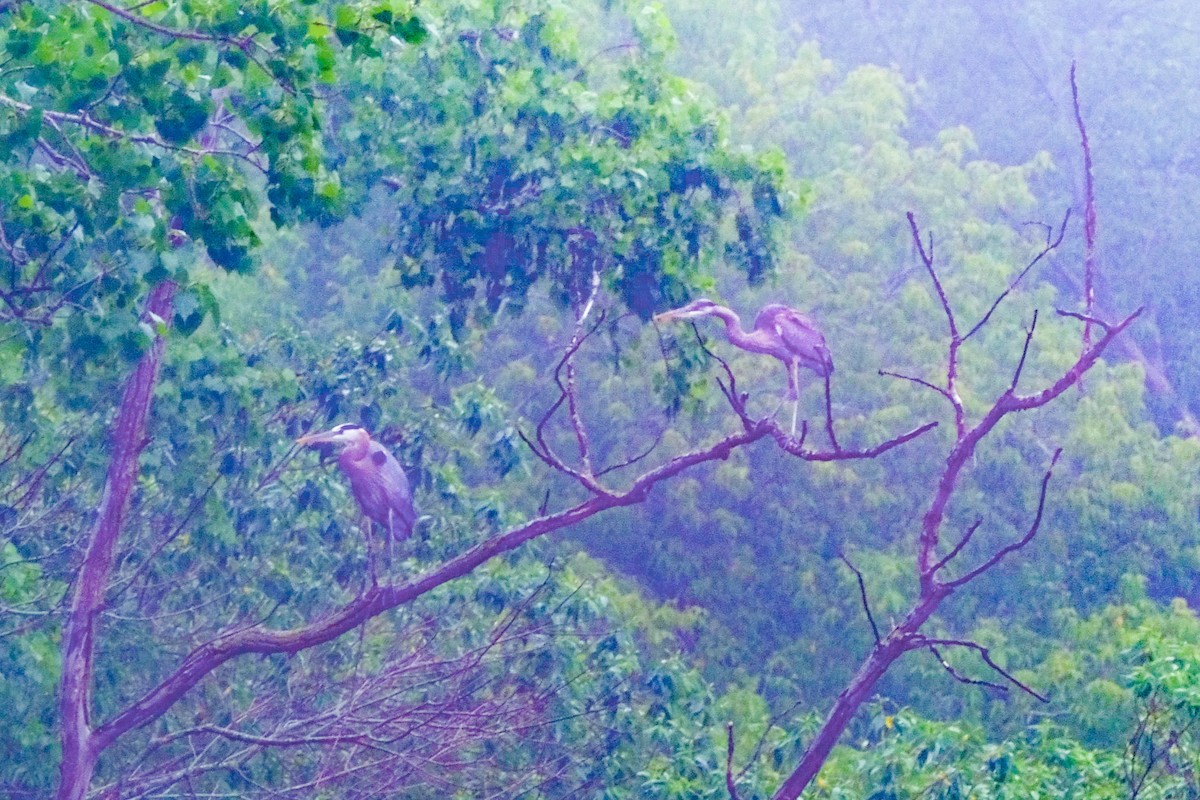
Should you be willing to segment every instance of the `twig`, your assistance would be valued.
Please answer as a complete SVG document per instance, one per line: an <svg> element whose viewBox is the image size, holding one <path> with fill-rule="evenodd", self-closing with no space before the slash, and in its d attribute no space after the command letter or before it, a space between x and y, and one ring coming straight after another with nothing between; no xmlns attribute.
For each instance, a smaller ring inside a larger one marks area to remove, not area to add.
<svg viewBox="0 0 1200 800"><path fill-rule="evenodd" d="M611 465L602 469L595 473L596 478L601 477L613 471L633 465L641 461L650 455L661 443L663 438L664 432L660 431L656 436L653 442L643 451L623 461Z"/></svg>
<svg viewBox="0 0 1200 800"><path fill-rule="evenodd" d="M748 399L748 394L738 392L735 376L728 362L722 357L708 347L707 343L695 322L691 322L690 325L697 342L705 354L718 362L725 374L728 381L728 386L718 378L718 385L733 409L745 425L753 422L746 410L746 403Z"/></svg>
<svg viewBox="0 0 1200 800"><path fill-rule="evenodd" d="M827 434L834 452L839 452L841 448L837 440L834 429L834 423L832 410L831 393L831 374L825 374L824 379L825 411L826 421L826 428Z"/></svg>
<svg viewBox="0 0 1200 800"><path fill-rule="evenodd" d="M880 645L881 639L880 632L870 608L867 592L863 575L859 569L852 563L844 553L839 552L838 556L855 575L859 588L861 604L869 622L871 627L876 645Z"/></svg>
<svg viewBox="0 0 1200 800"><path fill-rule="evenodd" d="M945 389L923 379L907 375L886 370L881 369L877 371L880 376L892 377L911 382L932 390L953 403L953 399Z"/></svg>
<svg viewBox="0 0 1200 800"><path fill-rule="evenodd" d="M1053 470L1062 452L1062 448L1058 448L1053 455L1050 466L1045 473L1041 484L1035 516L1027 531L1020 539L1001 548L979 565L958 578L944 583L947 587L956 588L965 584L997 564L1009 554L1026 546L1037 534L1043 517L1048 485L1053 474Z"/></svg>
<svg viewBox="0 0 1200 800"><path fill-rule="evenodd" d="M930 574L935 573L949 563L954 557L958 555L970 540L976 531L982 523L982 519L977 519L968 529L947 555L934 564L930 569Z"/></svg>
<svg viewBox="0 0 1200 800"><path fill-rule="evenodd" d="M584 342L602 326L605 314L601 313L596 323L588 330L581 332L582 314L572 338L555 368L554 379L560 394L541 417L536 425L533 441L518 427L517 434L536 456L550 467L571 477L583 485L588 491L598 495L611 495L610 491L598 482L591 468L587 433L575 403L573 379L572 360ZM580 470L570 466L555 452L546 439L547 426L564 403L568 404L568 413L579 446L584 469ZM567 379L563 377L563 371L567 369Z"/></svg>
<svg viewBox="0 0 1200 800"><path fill-rule="evenodd" d="M945 395L951 403L954 410L956 431L960 439L965 431L965 413L955 385L957 379L958 351L963 342L949 300L937 274L934 264L934 242L932 233L929 234L927 251L924 245L913 212L909 211L907 215L913 240L923 264L933 283L947 321L949 333L948 352L946 366L946 378Z"/></svg>
<svg viewBox="0 0 1200 800"><path fill-rule="evenodd" d="M590 444L588 434L580 413L576 389L574 356L585 339L595 332L602 325L606 315L601 310L595 326L589 331L584 332L584 325L593 308L600 286L600 275L598 271L593 271L589 294L582 310L578 312L575 329L572 339L572 347L568 348L568 355L564 357L566 376L565 385L559 378L559 369L555 373L555 381L567 398L569 417L577 439L580 460L583 466L582 473L589 476L594 474L590 453Z"/></svg>
<svg viewBox="0 0 1200 800"><path fill-rule="evenodd" d="M951 340L959 340L958 328L953 312L946 294L934 267L934 241L932 232L928 236L928 249L925 248L913 211L908 211L907 215L913 239L923 264L933 283L948 323Z"/></svg>
<svg viewBox="0 0 1200 800"><path fill-rule="evenodd" d="M1093 325L1101 327L1106 333L1111 330L1112 324L1100 318L1085 314L1061 309L1056 309L1056 313L1061 316L1077 319L1086 323L1086 325Z"/></svg>
<svg viewBox="0 0 1200 800"><path fill-rule="evenodd" d="M813 462L823 462L871 459L883 454L924 434L939 426L937 421L927 423L870 448L857 450L813 451L805 449L803 445L803 435L799 442L772 420L761 420L755 425L765 425L781 449L803 460Z"/></svg>
<svg viewBox="0 0 1200 800"><path fill-rule="evenodd" d="M771 717L757 741L752 753L746 764L738 774L738 779L744 777L760 756L770 731L777 727L780 721L791 714L798 708L805 704L805 700L801 699L796 701L785 710Z"/></svg>
<svg viewBox="0 0 1200 800"><path fill-rule="evenodd" d="M1015 393L1028 353L1031 341L1035 332L1038 316L1037 310L1035 308L1031 324L1027 330L1021 355L1011 381L1009 391Z"/></svg>

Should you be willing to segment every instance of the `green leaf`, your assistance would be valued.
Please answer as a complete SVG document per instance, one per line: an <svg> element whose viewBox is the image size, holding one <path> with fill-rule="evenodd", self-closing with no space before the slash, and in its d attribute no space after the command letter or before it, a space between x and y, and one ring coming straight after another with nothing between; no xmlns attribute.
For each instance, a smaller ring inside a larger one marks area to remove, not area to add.
<svg viewBox="0 0 1200 800"><path fill-rule="evenodd" d="M171 94L162 113L155 118L154 126L163 139L171 143L181 145L190 141L207 123L211 109L211 101L194 98L189 92L178 90Z"/></svg>

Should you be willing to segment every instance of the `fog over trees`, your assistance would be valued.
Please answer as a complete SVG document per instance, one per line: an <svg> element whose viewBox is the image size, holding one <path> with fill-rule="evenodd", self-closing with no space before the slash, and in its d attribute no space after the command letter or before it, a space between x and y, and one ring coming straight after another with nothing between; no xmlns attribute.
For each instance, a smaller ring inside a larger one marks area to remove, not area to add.
<svg viewBox="0 0 1200 800"><path fill-rule="evenodd" d="M18 0L0 5L0 721L0 795L5 797L604 798L1179 798L1200 796L1200 460L1194 240L1199 10L1181 1L937 3L487 0L269 3ZM381 507L405 517L389 545ZM301 438L348 423L338 442Z"/></svg>

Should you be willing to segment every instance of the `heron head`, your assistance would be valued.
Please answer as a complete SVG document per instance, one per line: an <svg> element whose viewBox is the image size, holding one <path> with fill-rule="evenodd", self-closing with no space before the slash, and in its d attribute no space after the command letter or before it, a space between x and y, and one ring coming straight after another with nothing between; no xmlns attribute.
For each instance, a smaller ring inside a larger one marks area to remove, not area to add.
<svg viewBox="0 0 1200 800"><path fill-rule="evenodd" d="M654 316L654 321L659 322L683 320L696 318L713 314L716 309L723 308L713 301L706 298L699 298L680 308L660 313Z"/></svg>
<svg viewBox="0 0 1200 800"><path fill-rule="evenodd" d="M350 423L338 425L327 431L303 436L295 440L297 444L304 446L315 446L323 444L329 444L347 446L369 439L369 435L365 429L358 425Z"/></svg>

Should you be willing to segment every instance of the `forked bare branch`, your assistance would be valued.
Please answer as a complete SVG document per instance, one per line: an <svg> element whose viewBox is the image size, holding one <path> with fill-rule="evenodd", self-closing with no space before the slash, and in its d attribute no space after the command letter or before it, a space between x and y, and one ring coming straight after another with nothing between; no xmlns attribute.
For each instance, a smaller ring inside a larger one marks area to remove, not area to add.
<svg viewBox="0 0 1200 800"><path fill-rule="evenodd" d="M940 300L949 327L945 387L895 373L885 373L931 388L950 401L955 410L956 436L935 487L918 536L916 566L920 584L919 597L906 616L882 638L878 638L853 679L837 697L826 718L793 771L788 775L774 796L776 800L796 800L816 776L854 714L892 664L906 652L929 648L952 676L961 681L1002 689L999 684L966 678L942 658L936 647L958 647L974 650L990 669L1030 696L1046 701L1046 697L1022 682L995 662L985 646L965 640L926 637L920 630L945 599L961 587L1000 564L1009 555L1029 545L1042 525L1049 482L1062 449L1056 451L1042 479L1034 518L1022 538L1000 547L955 580L941 581L936 574L959 557L983 520L973 523L943 558L936 555L946 510L965 468L973 461L978 445L1008 414L1044 407L1081 380L1110 344L1141 314L1141 308L1116 323L1104 323L1070 311L1058 313L1100 325L1105 334L1082 350L1076 361L1051 383L1033 394L1017 395L1017 386L1031 349L1037 317L1026 330L1020 357L1010 384L978 422L968 425L956 388L958 350L966 337L959 338L956 320L934 266L932 236L926 248L911 212L908 217L916 246ZM1003 298L1029 270L1027 266L991 306L981 322L987 323ZM1065 221L1058 238L1050 242L1033 264L1061 243Z"/></svg>
<svg viewBox="0 0 1200 800"><path fill-rule="evenodd" d="M1070 217L1070 210L1068 208L1059 227L1057 236L1052 240L1048 240L1046 244L996 298L990 308L976 324L961 338L964 342L985 326L1001 303L1017 286L1028 274L1033 268L1062 244Z"/></svg>
<svg viewBox="0 0 1200 800"><path fill-rule="evenodd" d="M927 642L927 648L947 673L956 681L964 684L981 686L1003 692L1008 692L1008 687L1004 685L985 680L970 678L959 671L951 664L945 658L935 645Z"/></svg>
<svg viewBox="0 0 1200 800"><path fill-rule="evenodd" d="M1018 679L992 659L989 649L973 641L956 639L919 637L918 642L921 647L958 647L971 650L977 653L983 662L990 668L1014 686L1033 697L1044 703L1049 701L1048 697L1036 691ZM996 687L995 683L986 685Z"/></svg>

